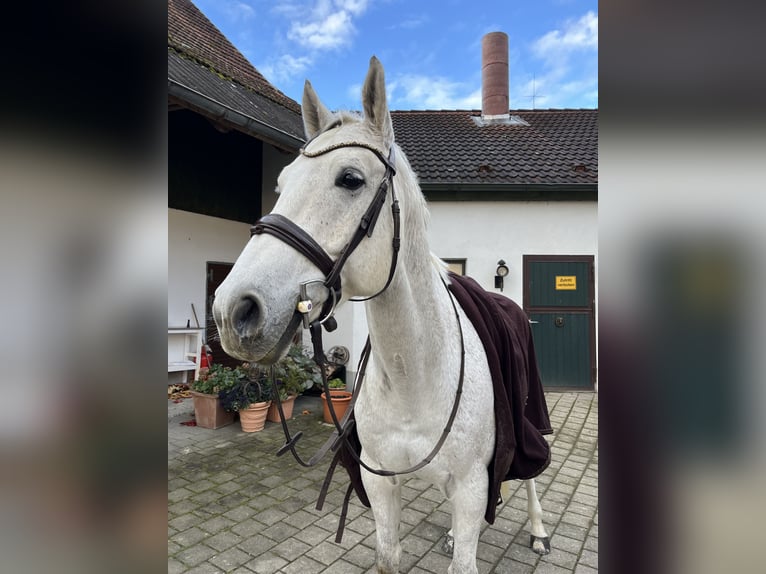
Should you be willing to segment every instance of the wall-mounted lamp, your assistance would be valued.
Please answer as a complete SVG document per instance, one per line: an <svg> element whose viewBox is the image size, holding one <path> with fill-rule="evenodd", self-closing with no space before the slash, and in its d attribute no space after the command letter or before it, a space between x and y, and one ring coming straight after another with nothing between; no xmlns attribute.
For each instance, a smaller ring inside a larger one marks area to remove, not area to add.
<svg viewBox="0 0 766 574"><path fill-rule="evenodd" d="M504 278L509 274L509 269L505 263L502 259L498 261L498 265L496 270L495 283L495 288L499 288L502 292L504 284Z"/></svg>

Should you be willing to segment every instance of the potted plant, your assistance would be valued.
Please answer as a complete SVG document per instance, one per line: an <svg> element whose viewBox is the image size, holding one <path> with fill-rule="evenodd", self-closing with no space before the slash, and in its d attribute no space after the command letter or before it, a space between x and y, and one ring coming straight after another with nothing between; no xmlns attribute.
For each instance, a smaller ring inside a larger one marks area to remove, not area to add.
<svg viewBox="0 0 766 574"><path fill-rule="evenodd" d="M344 381L339 378L334 378L328 381L328 386L330 389L330 398L334 412L339 422L343 417L350 403L352 397L352 393L346 390L346 385ZM323 404L323 420L327 423L333 424L333 420L327 402L326 393L321 393L321 397Z"/></svg>
<svg viewBox="0 0 766 574"><path fill-rule="evenodd" d="M256 432L262 430L265 425L266 416L271 400L270 389L265 379L257 366L248 363L244 363L233 370L236 380L232 386L219 392L219 396L223 409L232 413L238 412L240 420L241 427L244 432Z"/></svg>
<svg viewBox="0 0 766 574"><path fill-rule="evenodd" d="M220 402L219 393L234 386L237 382L237 374L229 367L225 367L220 364L213 364L205 371L201 371L198 379L191 384L191 393L193 400L196 424L204 428L215 429L234 423L234 413L225 411Z"/></svg>
<svg viewBox="0 0 766 574"><path fill-rule="evenodd" d="M284 415L286 420L292 417L295 398L314 386L322 382L320 370L312 358L306 352L300 344L295 344L290 347L286 356L275 365L275 376ZM280 422L277 404L273 401L268 414L268 420L275 422Z"/></svg>

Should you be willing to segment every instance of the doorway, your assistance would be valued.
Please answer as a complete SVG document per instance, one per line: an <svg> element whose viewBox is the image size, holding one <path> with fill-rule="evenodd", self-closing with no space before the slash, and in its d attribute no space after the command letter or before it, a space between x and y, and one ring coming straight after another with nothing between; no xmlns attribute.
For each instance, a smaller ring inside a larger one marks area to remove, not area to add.
<svg viewBox="0 0 766 574"><path fill-rule="evenodd" d="M530 320L541 377L545 388L559 388L593 390L596 380L595 318L595 286L594 257L590 255L524 255L523 260L524 272L524 309Z"/></svg>

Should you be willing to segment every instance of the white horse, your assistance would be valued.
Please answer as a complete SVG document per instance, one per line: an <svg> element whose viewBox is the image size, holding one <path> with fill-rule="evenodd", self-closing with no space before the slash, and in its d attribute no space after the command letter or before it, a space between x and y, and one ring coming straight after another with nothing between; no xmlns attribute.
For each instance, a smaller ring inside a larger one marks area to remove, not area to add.
<svg viewBox="0 0 766 574"><path fill-rule="evenodd" d="M355 411L363 462L375 468L406 469L422 461L439 440L454 404L461 363L460 321L465 354L463 391L453 426L436 457L414 474L436 485L452 505L453 555L449 573L477 573L476 551L488 497L488 468L495 441L492 382L482 343L461 309L456 313L444 281L449 281L439 260L430 252L426 230L428 215L425 200L407 160L396 144L387 102L382 64L373 56L362 91L364 118L352 113L329 113L307 80L302 101L304 127L309 141L301 154L277 178L279 198L272 213L287 217L315 240L333 260L337 261L383 180L391 174L385 162L393 156L393 185L401 205L401 246L393 277L389 277L393 252L394 220L385 209L374 224L374 233L363 239L342 266L340 305L351 298L374 297L365 303L372 353ZM283 355L301 320L295 304L307 295L314 304L308 315L314 320L327 310L331 295L316 264L282 239L270 234L254 235L215 294L214 313L225 352L245 360L271 364ZM363 482L371 503L377 530L377 568L380 573L397 573L401 554L399 535L402 476L379 476L362 469ZM535 551L544 554L547 537L533 480L527 480L528 508Z"/></svg>

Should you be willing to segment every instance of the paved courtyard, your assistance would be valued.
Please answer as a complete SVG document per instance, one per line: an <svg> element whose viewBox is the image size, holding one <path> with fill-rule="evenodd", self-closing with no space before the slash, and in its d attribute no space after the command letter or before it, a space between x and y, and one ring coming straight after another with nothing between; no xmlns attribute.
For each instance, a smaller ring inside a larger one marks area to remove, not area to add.
<svg viewBox="0 0 766 574"><path fill-rule="evenodd" d="M268 421L263 432L243 433L238 422L216 430L180 424L193 418L192 398L168 404L168 574L259 573L375 573L375 536L372 512L352 497L342 543L334 543L347 476L342 468L337 469L323 510L314 509L329 460L309 470L297 464L289 453L278 459L274 453L284 442L281 425ZM484 526L477 550L479 573L590 574L598 570L598 395L590 392L545 392L554 434L546 436L552 446L552 464L536 481L552 549L550 554L541 558L528 547L529 537L524 483L513 481L511 498L498 510L495 524ZM404 481L401 535L403 549L400 571L416 574L446 573L451 558L441 550L442 539L450 523L449 504L434 487L413 477ZM297 449L308 457L322 444L333 429L321 422L322 410L319 397L298 397L291 426L292 431L304 430Z"/></svg>

